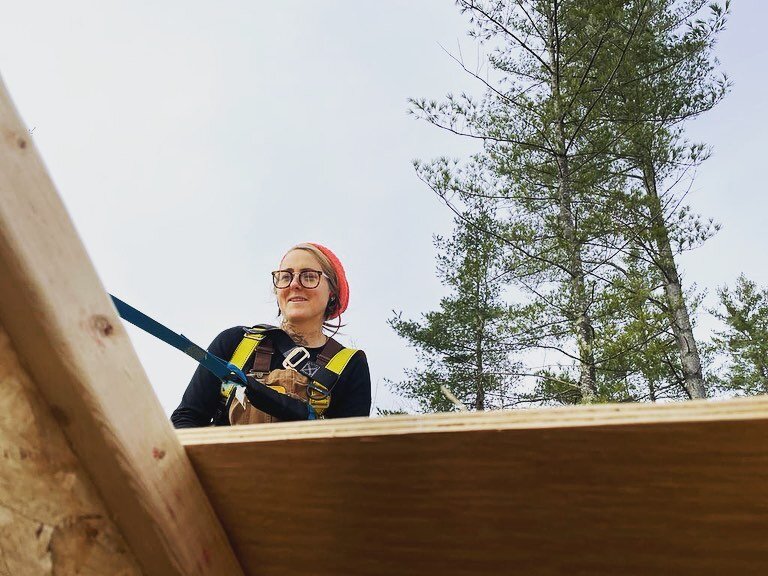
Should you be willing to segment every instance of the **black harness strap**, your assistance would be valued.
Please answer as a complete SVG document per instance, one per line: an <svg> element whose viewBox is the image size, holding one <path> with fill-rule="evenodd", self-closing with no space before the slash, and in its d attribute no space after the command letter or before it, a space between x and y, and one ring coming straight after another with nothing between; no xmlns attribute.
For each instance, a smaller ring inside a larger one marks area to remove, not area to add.
<svg viewBox="0 0 768 576"><path fill-rule="evenodd" d="M256 378L261 379L269 373L271 365L271 359L274 352L274 348L269 338L265 337L258 345L254 353L254 360L252 370Z"/></svg>
<svg viewBox="0 0 768 576"><path fill-rule="evenodd" d="M336 354L344 348L341 344L332 338L329 338L325 345L318 354L317 358L319 366L325 367Z"/></svg>

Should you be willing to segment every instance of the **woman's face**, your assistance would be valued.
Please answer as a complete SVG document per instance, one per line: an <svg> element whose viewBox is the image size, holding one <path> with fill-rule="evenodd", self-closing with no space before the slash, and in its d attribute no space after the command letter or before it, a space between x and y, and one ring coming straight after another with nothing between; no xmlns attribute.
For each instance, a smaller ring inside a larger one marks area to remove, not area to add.
<svg viewBox="0 0 768 576"><path fill-rule="evenodd" d="M320 280L320 284L315 288L304 288L299 281L299 273L303 270L322 270L321 264L313 254L304 250L294 250L287 253L280 264L280 270L286 270L294 273L293 279L287 288L276 289L278 305L286 322L293 324L302 324L313 321L317 322L318 326L322 325L325 318L325 312L330 296L330 289L327 278L323 276Z"/></svg>

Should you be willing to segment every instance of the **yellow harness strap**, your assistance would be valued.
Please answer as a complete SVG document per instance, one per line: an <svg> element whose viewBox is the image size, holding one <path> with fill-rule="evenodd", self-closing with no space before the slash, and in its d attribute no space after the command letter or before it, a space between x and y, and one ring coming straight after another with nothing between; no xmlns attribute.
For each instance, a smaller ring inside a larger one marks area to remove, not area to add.
<svg viewBox="0 0 768 576"><path fill-rule="evenodd" d="M246 333L244 337L238 345L231 358L230 362L242 371L248 358L249 358L265 335L257 333ZM235 388L237 384L222 382L221 389L221 394L224 398L228 398Z"/></svg>
<svg viewBox="0 0 768 576"><path fill-rule="evenodd" d="M242 370L248 359L253 353L266 335L265 333L257 333L247 332L232 355L230 362ZM325 368L339 376L340 376L358 349L343 348L329 360ZM318 398L309 393L309 403L320 418L330 404L330 394ZM222 383L221 391L222 397L229 398L237 385L229 383ZM273 386L278 392L285 393L285 389L281 386Z"/></svg>
<svg viewBox="0 0 768 576"><path fill-rule="evenodd" d="M344 348L334 355L325 367L327 369L338 375L340 375L351 359L352 357L357 351L356 349Z"/></svg>
<svg viewBox="0 0 768 576"><path fill-rule="evenodd" d="M246 333L244 337L238 345L232 356L230 362L242 370L247 360L252 354L258 345L265 336L263 333Z"/></svg>

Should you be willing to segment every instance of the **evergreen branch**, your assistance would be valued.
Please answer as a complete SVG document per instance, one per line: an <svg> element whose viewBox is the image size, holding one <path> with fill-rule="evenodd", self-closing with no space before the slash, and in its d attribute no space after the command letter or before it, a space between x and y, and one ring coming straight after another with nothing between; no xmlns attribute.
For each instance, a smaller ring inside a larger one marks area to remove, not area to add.
<svg viewBox="0 0 768 576"><path fill-rule="evenodd" d="M644 0L630 35L622 51L619 61L611 72L599 94L596 98L590 105L582 118L573 134L569 143L566 147L566 154L575 141L588 117L597 104L605 94L614 77L615 77L625 58L630 45L636 33L646 7L648 0Z"/></svg>
<svg viewBox="0 0 768 576"><path fill-rule="evenodd" d="M526 9L524 4L521 0L517 0L516 2L518 6L525 15L528 20L533 28L539 34L539 38L544 42L546 38L546 35L543 30L540 29L532 17Z"/></svg>
<svg viewBox="0 0 768 576"><path fill-rule="evenodd" d="M518 46L527 52L540 63L545 70L551 72L549 65L525 42L521 40L518 36L501 22L483 9L480 5L473 0L458 0L458 4L463 6L467 10L478 12L490 22L494 24L497 28L516 42Z"/></svg>

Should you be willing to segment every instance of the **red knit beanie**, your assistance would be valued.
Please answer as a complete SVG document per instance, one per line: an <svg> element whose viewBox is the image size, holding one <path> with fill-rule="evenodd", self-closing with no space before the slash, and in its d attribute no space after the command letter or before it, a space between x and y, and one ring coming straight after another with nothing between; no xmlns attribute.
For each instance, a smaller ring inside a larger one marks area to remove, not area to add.
<svg viewBox="0 0 768 576"><path fill-rule="evenodd" d="M349 287L344 269L339 259L331 250L326 247L316 243L309 243L323 253L329 260L338 280L338 304L334 313L328 318L329 320L340 316L347 308L349 300Z"/></svg>

